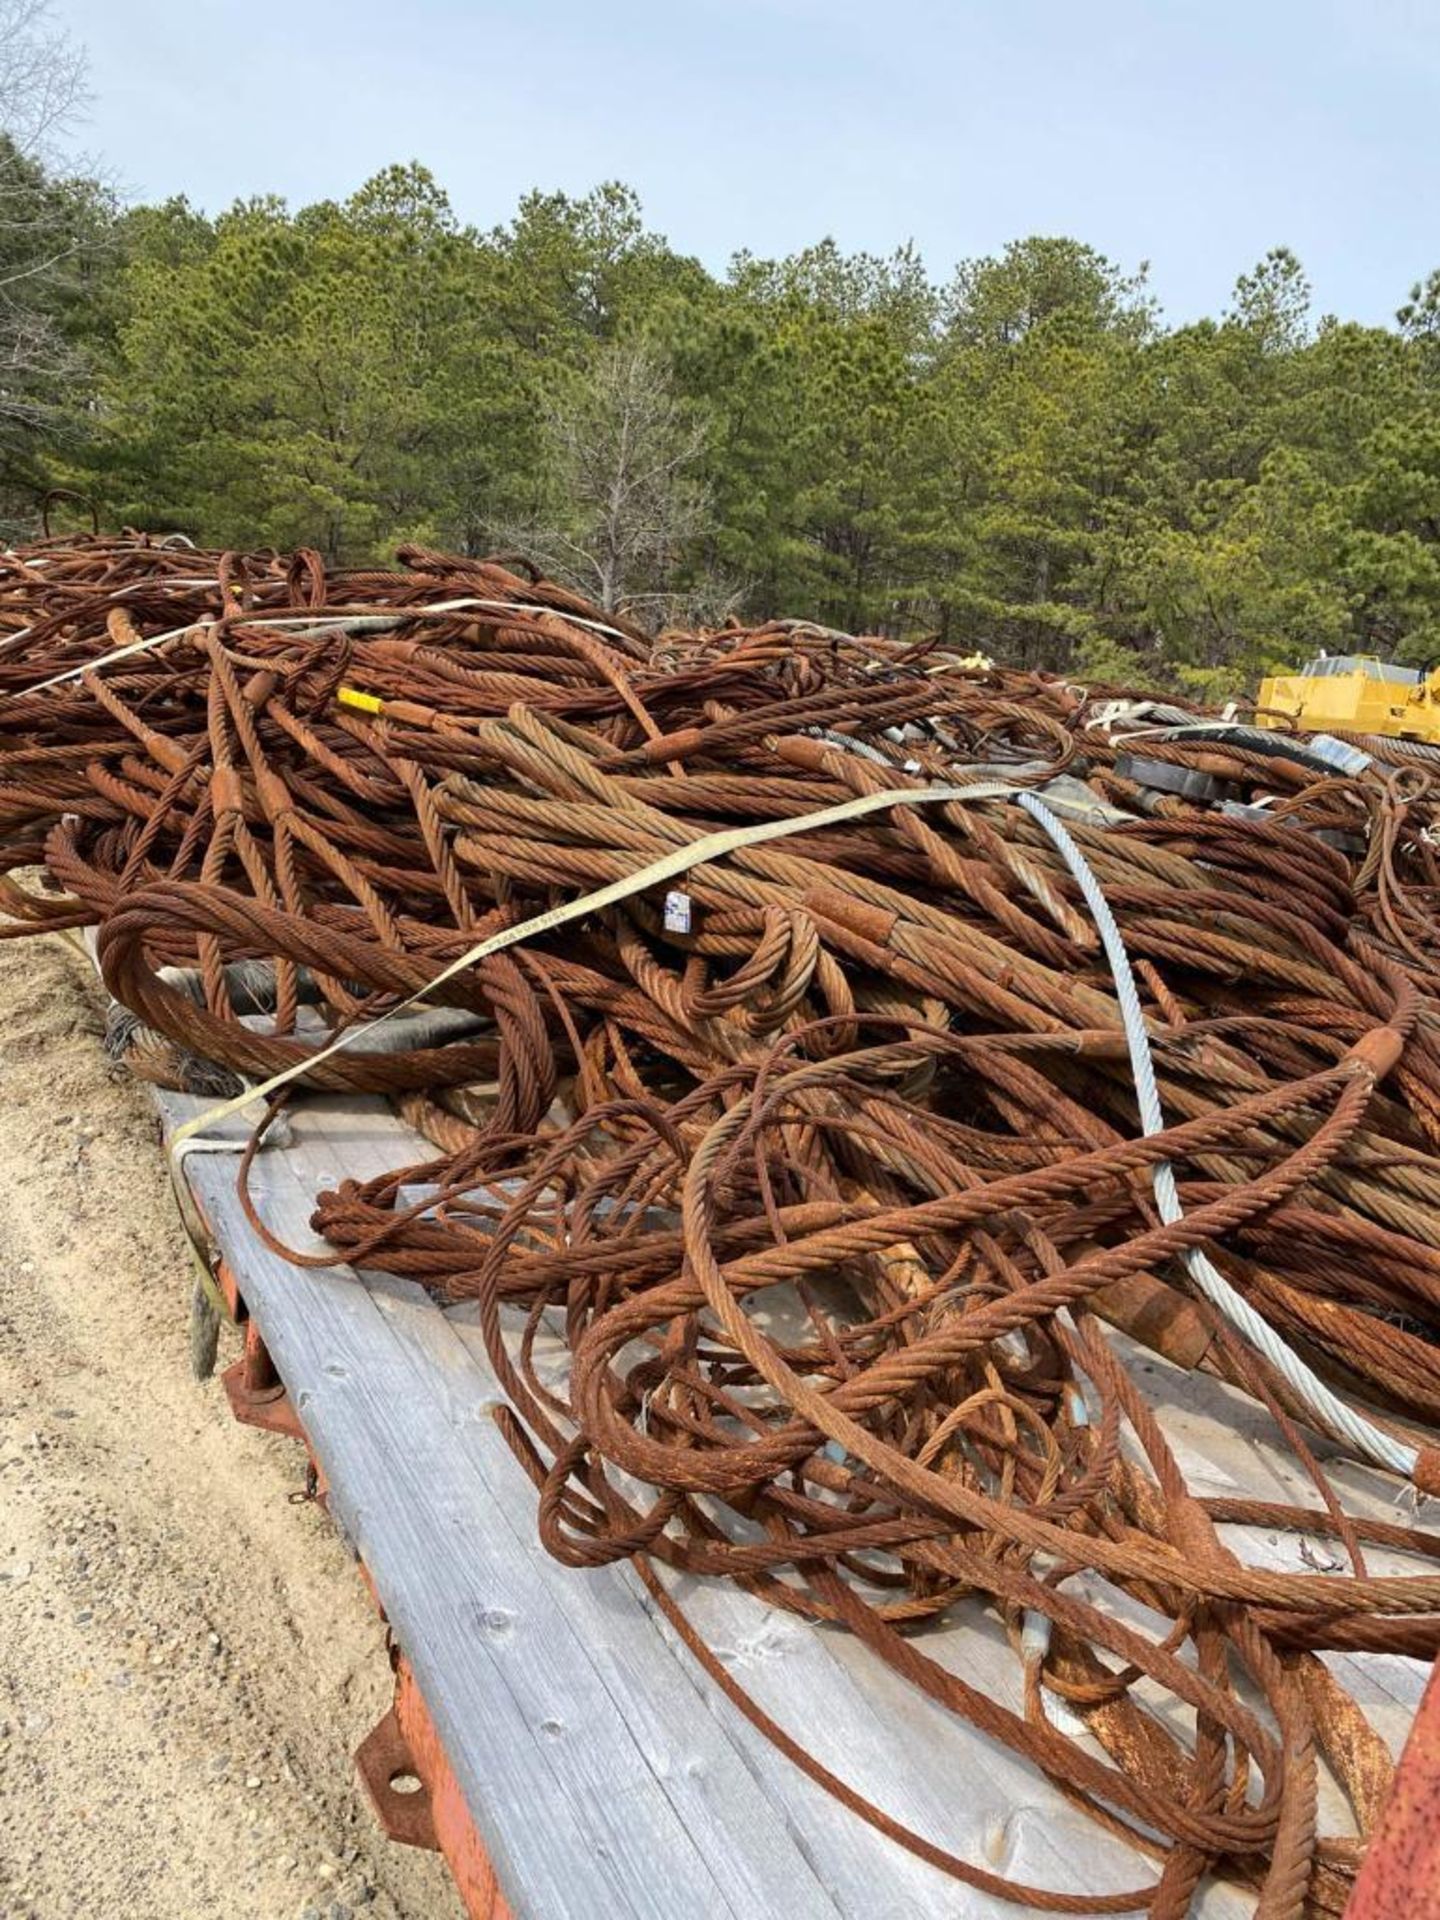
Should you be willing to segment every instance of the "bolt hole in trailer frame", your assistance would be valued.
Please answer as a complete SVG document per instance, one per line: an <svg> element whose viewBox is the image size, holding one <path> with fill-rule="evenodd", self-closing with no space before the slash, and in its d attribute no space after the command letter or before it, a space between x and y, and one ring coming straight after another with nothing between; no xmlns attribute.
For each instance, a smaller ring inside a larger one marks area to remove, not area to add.
<svg viewBox="0 0 1440 1920"><path fill-rule="evenodd" d="M342 1530L389 1632L394 1704L356 1753L358 1775L381 1828L395 1842L441 1850L473 1920L562 1915L876 1916L1019 1913L960 1886L847 1813L760 1736L695 1665L628 1567L577 1573L550 1560L535 1536L534 1493L490 1417L499 1395L467 1308L444 1311L415 1287L386 1276L287 1266L254 1234L235 1195L236 1151L172 1158L181 1209L209 1287L243 1335L242 1355L221 1376L235 1418L302 1442L309 1455L307 1486ZM1118 1890L1144 1879L1144 1864L1030 1770L900 1682L848 1635L807 1627L726 1583L684 1581L675 1589L698 1631L773 1717L908 1825L995 1871L1056 1889ZM1436 1813L1440 1798L1440 1694L1418 1661L1358 1655L1370 1717L1395 1750L1410 1738L1395 1791L1350 1905L1356 1920L1440 1915ZM341 1171L359 1180L426 1156L426 1147L376 1098L309 1095L295 1106L288 1142L257 1154L249 1189L267 1225L290 1246L319 1250L307 1224L315 1193ZM1136 1351L1186 1473L1203 1489L1285 1500L1298 1486L1259 1409L1218 1382ZM1014 1671L1002 1636L972 1622L927 1638L982 1684ZM1326 1465L1358 1512L1390 1513L1394 1485L1375 1471L1334 1457ZM1254 1896L1232 1883L1206 1883L1195 1910L1215 1920L1249 1915ZM1299 1571L1305 1540L1249 1531L1246 1555ZM155 1090L167 1138L207 1107L196 1097ZM249 1130L239 1114L220 1128L238 1150Z"/></svg>

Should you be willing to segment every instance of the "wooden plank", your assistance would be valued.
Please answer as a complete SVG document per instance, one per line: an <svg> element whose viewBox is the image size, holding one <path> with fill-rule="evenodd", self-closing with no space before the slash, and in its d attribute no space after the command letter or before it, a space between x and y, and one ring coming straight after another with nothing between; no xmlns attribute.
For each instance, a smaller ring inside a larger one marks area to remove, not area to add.
<svg viewBox="0 0 1440 1920"><path fill-rule="evenodd" d="M193 1154L184 1169L218 1231L331 1479L337 1516L364 1555L435 1715L456 1771L518 1913L660 1913L992 1916L1018 1912L944 1876L858 1820L793 1767L700 1673L627 1567L578 1574L549 1559L535 1535L534 1494L489 1415L499 1393L469 1308L441 1312L419 1289L383 1276L297 1270L266 1254L240 1215L228 1156ZM841 1777L918 1832L991 1870L1046 1887L1107 1891L1152 1883L1155 1864L1102 1832L1020 1759L918 1693L846 1633L809 1627L723 1582L671 1581L692 1622L758 1702ZM1134 1350L1129 1354L1196 1489L1307 1504L1314 1496L1262 1411L1232 1389ZM260 1155L251 1186L265 1216L297 1250L321 1250L307 1223L316 1192L343 1177L365 1179L434 1155L377 1100L331 1096L298 1109L292 1146ZM998 1698L1016 1705L1017 1669L997 1623L968 1612L925 1635L925 1649ZM1333 1656L1332 1663L1394 1745L1402 1740L1425 1680L1422 1663L1379 1656ZM1316 1447L1355 1512L1393 1517L1393 1482ZM1244 1528L1233 1541L1251 1562L1304 1569L1300 1535ZM1209 1884L1195 1905L1210 1920L1240 1920L1254 1902L1236 1887ZM161 1095L172 1126L206 1103ZM1329 1786L1321 1803L1328 1825L1341 1802ZM1376 1571L1405 1563L1376 1554Z"/></svg>
<svg viewBox="0 0 1440 1920"><path fill-rule="evenodd" d="M325 1468L338 1518L366 1562L429 1706L483 1838L517 1914L559 1915L834 1915L834 1904L741 1758L696 1707L695 1686L653 1632L652 1695L637 1685L613 1692L613 1663L603 1651L619 1616L638 1613L632 1592L619 1570L578 1577L552 1569L586 1596L567 1611L556 1603L553 1578L521 1544L500 1503L456 1438L431 1366L428 1377L371 1292L342 1269L297 1273L254 1239L234 1193L234 1160L196 1153L184 1169L219 1239L242 1275L245 1294ZM388 1166L397 1157L397 1132L348 1109L330 1116L321 1102L298 1117L293 1147L260 1158L251 1190L269 1226L297 1247L314 1243L306 1222L323 1175L355 1164L364 1138ZM533 1491L513 1460L509 1499L517 1511L533 1512ZM409 1310L444 1327L440 1311L421 1295Z"/></svg>

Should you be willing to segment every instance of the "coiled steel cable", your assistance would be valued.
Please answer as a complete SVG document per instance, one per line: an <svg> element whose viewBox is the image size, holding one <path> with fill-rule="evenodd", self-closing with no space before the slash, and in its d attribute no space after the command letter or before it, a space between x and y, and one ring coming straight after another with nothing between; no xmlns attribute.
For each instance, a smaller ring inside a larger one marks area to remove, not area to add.
<svg viewBox="0 0 1440 1920"><path fill-rule="evenodd" d="M968 1883L1051 1910L1184 1912L1207 1871L1255 1886L1267 1916L1341 1911L1359 1847L1317 1830L1317 1753L1369 1833L1389 1763L1321 1652L1435 1653L1440 1643L1440 1538L1350 1514L1318 1457L1315 1428L1432 1480L1431 1425L1440 1413L1440 971L1429 777L1386 760L1344 776L1230 737L1146 734L1141 755L1235 796L1227 814L1122 772L1112 695L792 621L658 642L511 568L412 550L398 572L329 573L315 556L195 554L136 539L44 544L0 559L0 866L10 934L84 925L155 1072L164 1045L253 1082L299 1067L307 1084L389 1090L445 1138L436 1160L321 1196L315 1222L339 1254L475 1301L547 1547L578 1566L632 1556L708 1670L793 1758L879 1827ZM764 1715L676 1611L660 1569L732 1578L804 1617L842 1621L911 1683L1026 1757L1160 1868L1157 1883L1118 1896L1020 1886L897 1825ZM1197 1497L1110 1326L1252 1394L1316 1489L1309 1507ZM707 838L734 850L559 929L441 976L477 944ZM1018 1663L1015 1701L990 1699L937 1657L916 1626L966 1607L999 1617ZM986 778L1037 799L915 803L749 846L732 829ZM1337 1543L1349 1566L1299 1574L1246 1564L1218 1526L1293 1527ZM1085 1720L1088 1742L1063 1733L1046 1701L1058 1696ZM399 1039L399 1051L325 1044L350 1030ZM417 993L438 1009L416 1028L390 1016Z"/></svg>

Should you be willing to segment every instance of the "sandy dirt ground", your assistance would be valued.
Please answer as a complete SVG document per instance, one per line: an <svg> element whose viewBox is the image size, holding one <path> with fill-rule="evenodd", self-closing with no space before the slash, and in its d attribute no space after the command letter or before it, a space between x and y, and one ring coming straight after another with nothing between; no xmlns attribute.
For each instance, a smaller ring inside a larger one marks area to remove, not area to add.
<svg viewBox="0 0 1440 1920"><path fill-rule="evenodd" d="M388 1704L384 1635L354 1567L322 1512L305 1501L302 1451L231 1421L218 1380L197 1386L190 1371L187 1320L192 1272L165 1175L148 1096L102 1054L100 1005L85 961L55 938L0 945L0 1920L200 1920L457 1920L461 1910L439 1858L387 1844L372 1821L354 1779L351 1752ZM224 1335L221 1364L237 1350Z"/></svg>

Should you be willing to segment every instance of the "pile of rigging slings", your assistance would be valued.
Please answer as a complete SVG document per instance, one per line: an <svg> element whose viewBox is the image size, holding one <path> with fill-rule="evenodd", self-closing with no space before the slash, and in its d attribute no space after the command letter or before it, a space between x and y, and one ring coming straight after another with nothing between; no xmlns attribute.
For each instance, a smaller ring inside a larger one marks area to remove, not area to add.
<svg viewBox="0 0 1440 1920"><path fill-rule="evenodd" d="M388 1093L437 1145L433 1161L317 1196L316 1227L348 1262L416 1278L445 1300L474 1298L549 1550L578 1567L630 1556L717 1682L861 1815L968 1884L1051 1911L1183 1914L1208 1873L1254 1886L1264 1919L1342 1911L1392 1763L1321 1654L1440 1652L1440 1533L1348 1516L1311 1445L1317 1432L1431 1494L1440 1483L1440 859L1432 842L1440 758L1401 742L1313 740L795 621L658 641L507 565L408 550L398 572L327 571L314 554L224 556L136 538L48 542L0 557L0 892L8 935L89 927L131 1064L157 1078L203 1066L217 1092L289 1074L309 1086ZM658 1566L733 1578L782 1608L848 1626L909 1681L1026 1758L1160 1867L1158 1880L1122 1894L1020 1887L897 1826L771 1724L677 1614ZM1135 1339L1258 1399L1315 1485L1304 1508L1196 1496L1127 1357ZM918 1626L964 1607L993 1609L1009 1631L1024 1688L1018 1713L933 1657ZM1244 1564L1219 1527L1302 1528L1335 1541L1339 1570L1293 1575ZM1354 1835L1316 1831L1321 1762L1350 1797ZM1369 1572L1375 1550L1409 1556L1404 1575ZM538 1346L558 1334L567 1364L541 1368ZM1057 1725L1055 1696L1085 1725L1080 1738Z"/></svg>

